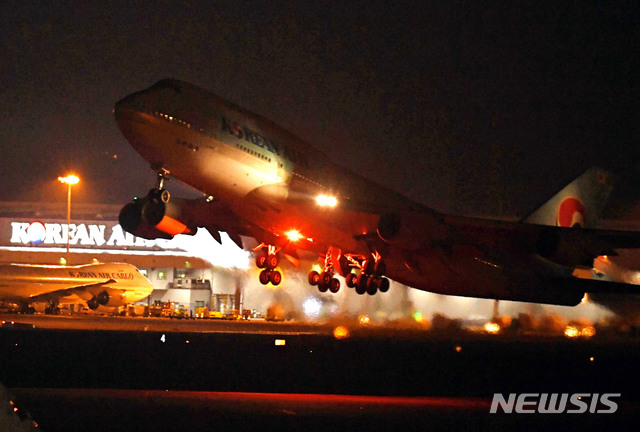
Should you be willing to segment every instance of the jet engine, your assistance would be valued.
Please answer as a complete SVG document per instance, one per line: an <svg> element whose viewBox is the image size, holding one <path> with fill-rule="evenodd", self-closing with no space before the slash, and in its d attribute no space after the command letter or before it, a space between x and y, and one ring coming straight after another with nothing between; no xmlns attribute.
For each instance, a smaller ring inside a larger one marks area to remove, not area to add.
<svg viewBox="0 0 640 432"><path fill-rule="evenodd" d="M169 200L168 194L159 193L153 189L147 197L134 199L131 203L124 206L119 215L119 222L124 230L136 236L148 239L155 239L159 238L170 239L179 234L194 235L198 227L191 223L183 210L184 199L176 198Z"/></svg>
<svg viewBox="0 0 640 432"><path fill-rule="evenodd" d="M444 237L444 227L437 218L436 216L430 213L410 211L402 214L394 213L388 213L384 214L380 217L377 229L378 236L385 242L407 250L416 250L426 245Z"/></svg>
<svg viewBox="0 0 640 432"><path fill-rule="evenodd" d="M88 307L92 310L96 310L100 305L105 306L109 303L110 297L109 293L107 291L103 291L95 296L87 302Z"/></svg>

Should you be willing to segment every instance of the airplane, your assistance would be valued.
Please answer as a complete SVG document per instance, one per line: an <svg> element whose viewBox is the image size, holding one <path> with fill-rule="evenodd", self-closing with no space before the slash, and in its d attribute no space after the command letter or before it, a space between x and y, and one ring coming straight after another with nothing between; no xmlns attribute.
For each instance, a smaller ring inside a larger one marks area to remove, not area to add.
<svg viewBox="0 0 640 432"><path fill-rule="evenodd" d="M18 263L0 265L0 304L15 305L25 312L34 312L33 303L47 303L45 313L59 313L58 304L85 303L92 311L101 306L112 308L126 305L143 299L149 296L154 288L151 283L134 265L123 263L95 263L73 266L19 264Z"/></svg>
<svg viewBox="0 0 640 432"><path fill-rule="evenodd" d="M323 269L308 273L309 283L323 292L337 292L342 284L337 274L360 295L388 291L391 279L415 289L450 295L564 305L578 305L586 292L635 292L636 286L581 277L576 269L591 268L595 257L615 254L615 248L640 247L640 237L636 232L596 230L597 212L610 189L610 174L597 168L590 169L531 214L517 223L446 215L422 205L344 168L299 138L269 120L236 105L194 85L175 79L164 79L115 103L114 116L125 138L157 174L157 186L123 207L118 220L126 231L145 238L170 238L179 234L193 235L199 227L205 228L220 242L220 231L224 231L242 248L242 237L254 237L260 244L255 249L260 283L278 285L283 278L279 268L281 256L297 265L299 249L319 254ZM170 176L202 192L203 199L173 198L163 184Z"/></svg>

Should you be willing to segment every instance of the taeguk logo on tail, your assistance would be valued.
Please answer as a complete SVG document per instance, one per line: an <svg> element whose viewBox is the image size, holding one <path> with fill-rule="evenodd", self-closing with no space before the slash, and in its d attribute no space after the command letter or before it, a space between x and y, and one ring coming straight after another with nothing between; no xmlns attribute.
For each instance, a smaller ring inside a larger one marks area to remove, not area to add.
<svg viewBox="0 0 640 432"><path fill-rule="evenodd" d="M574 197L564 199L559 207L556 220L557 227L573 227L577 226L584 227L586 218L586 209L583 203L578 199Z"/></svg>

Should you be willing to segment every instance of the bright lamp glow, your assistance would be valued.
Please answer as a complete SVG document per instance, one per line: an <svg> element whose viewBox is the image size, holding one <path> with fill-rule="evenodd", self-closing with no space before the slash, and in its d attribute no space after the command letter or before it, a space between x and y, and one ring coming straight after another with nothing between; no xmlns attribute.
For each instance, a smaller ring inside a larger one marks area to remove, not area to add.
<svg viewBox="0 0 640 432"><path fill-rule="evenodd" d="M78 183L80 179L76 176L72 174L71 174L64 177L58 177L58 180L62 183L69 185L74 185Z"/></svg>
<svg viewBox="0 0 640 432"><path fill-rule="evenodd" d="M303 238L304 237L299 231L295 229L292 229L286 232L285 231L285 236L292 242L296 242Z"/></svg>
<svg viewBox="0 0 640 432"><path fill-rule="evenodd" d="M316 202L319 206L324 207L336 207L338 202L336 197L334 196L321 194L316 197Z"/></svg>
<svg viewBox="0 0 640 432"><path fill-rule="evenodd" d="M311 297L307 299L303 302L303 308L304 312L307 317L315 318L319 316L322 306L322 302L316 298Z"/></svg>

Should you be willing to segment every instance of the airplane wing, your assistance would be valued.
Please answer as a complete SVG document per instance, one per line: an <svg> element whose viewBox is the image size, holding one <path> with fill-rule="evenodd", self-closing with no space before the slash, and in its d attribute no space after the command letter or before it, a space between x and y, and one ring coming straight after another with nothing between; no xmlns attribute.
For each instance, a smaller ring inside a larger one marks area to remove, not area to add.
<svg viewBox="0 0 640 432"><path fill-rule="evenodd" d="M458 234L460 242L464 238L474 243L489 246L497 246L505 248L516 247L530 253L537 254L561 265L574 266L591 266L595 258L606 255L613 256L617 255L616 249L640 248L640 232L631 231L600 230L591 228L546 226L521 223L495 222L456 217L447 217L446 222L452 226Z"/></svg>
<svg viewBox="0 0 640 432"><path fill-rule="evenodd" d="M118 282L112 278L104 281L91 284L81 285L74 286L45 293L30 297L30 302L48 302L52 300L57 300L72 296L76 296L86 302L87 302L104 292L107 285L115 284Z"/></svg>

